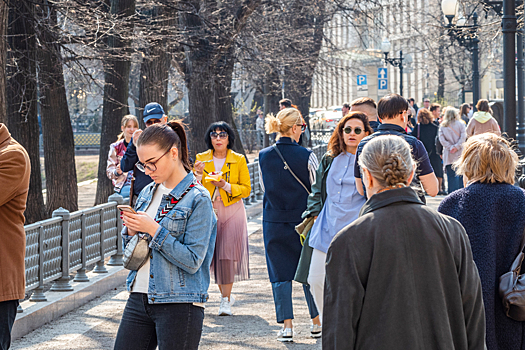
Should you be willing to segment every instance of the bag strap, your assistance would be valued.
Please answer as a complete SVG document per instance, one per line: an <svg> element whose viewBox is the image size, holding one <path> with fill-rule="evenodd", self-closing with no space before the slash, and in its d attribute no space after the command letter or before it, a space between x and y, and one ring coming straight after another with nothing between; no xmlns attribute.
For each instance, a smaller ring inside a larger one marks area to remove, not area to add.
<svg viewBox="0 0 525 350"><path fill-rule="evenodd" d="M191 183L189 187L184 191L178 199L174 197L171 198L171 199L158 214L156 219L154 220L158 223L166 216L168 212L169 212L175 207L177 203L181 201L182 199L195 185L194 183Z"/></svg>
<svg viewBox="0 0 525 350"><path fill-rule="evenodd" d="M282 160L285 166L284 167L285 171L287 168L291 174L302 186L307 192L309 195L310 193L310 192L306 186L303 183L295 174L287 163L280 151L278 150L277 145L274 144L273 147L276 151L279 156Z"/></svg>

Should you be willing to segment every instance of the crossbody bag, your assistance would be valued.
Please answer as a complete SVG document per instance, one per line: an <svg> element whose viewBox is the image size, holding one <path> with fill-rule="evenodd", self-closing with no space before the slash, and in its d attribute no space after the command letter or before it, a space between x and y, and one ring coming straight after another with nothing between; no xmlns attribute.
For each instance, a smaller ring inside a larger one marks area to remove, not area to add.
<svg viewBox="0 0 525 350"><path fill-rule="evenodd" d="M152 237L148 234L140 233L135 234L127 245L124 253L123 262L123 266L127 269L134 271L138 271L146 262L149 257L151 248L149 246ZM178 199L172 197L171 199L157 215L155 220L158 224L182 199L195 185L193 182L181 195Z"/></svg>
<svg viewBox="0 0 525 350"><path fill-rule="evenodd" d="M281 153L278 149L277 145L274 144L273 147L279 156L282 160L285 166L284 165L284 169L289 171L294 178L299 182L309 195L310 193L310 191L308 189L298 177L297 177L288 164Z"/></svg>

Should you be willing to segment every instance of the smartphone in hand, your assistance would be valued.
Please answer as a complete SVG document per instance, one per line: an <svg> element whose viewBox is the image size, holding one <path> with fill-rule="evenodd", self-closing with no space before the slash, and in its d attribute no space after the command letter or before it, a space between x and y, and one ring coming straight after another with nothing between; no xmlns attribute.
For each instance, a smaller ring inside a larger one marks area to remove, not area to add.
<svg viewBox="0 0 525 350"><path fill-rule="evenodd" d="M131 206L127 205L117 205L117 208L122 211L128 212L133 214L137 214L137 213Z"/></svg>

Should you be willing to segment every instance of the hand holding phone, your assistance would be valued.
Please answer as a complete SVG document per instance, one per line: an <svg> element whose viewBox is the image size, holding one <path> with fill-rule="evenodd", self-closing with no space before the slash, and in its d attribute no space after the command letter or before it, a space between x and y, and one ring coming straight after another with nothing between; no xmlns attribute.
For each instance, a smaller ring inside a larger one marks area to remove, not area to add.
<svg viewBox="0 0 525 350"><path fill-rule="evenodd" d="M117 208L122 211L124 212L128 212L133 214L137 214L136 212L131 206L127 205L117 205Z"/></svg>

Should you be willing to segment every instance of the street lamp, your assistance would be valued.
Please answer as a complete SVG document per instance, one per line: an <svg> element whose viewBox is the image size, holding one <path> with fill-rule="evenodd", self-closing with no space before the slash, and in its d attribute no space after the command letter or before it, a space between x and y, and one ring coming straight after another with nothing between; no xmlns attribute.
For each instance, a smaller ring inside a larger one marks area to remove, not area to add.
<svg viewBox="0 0 525 350"><path fill-rule="evenodd" d="M456 15L457 7L457 0L442 0L442 10L448 22L445 26L446 33L461 46L462 46L472 53L472 80L473 104L475 105L480 98L479 65L479 40L477 36L477 31L479 27L477 22L478 16L475 11L472 15L473 25L467 25L468 20L462 16L453 25L452 21Z"/></svg>
<svg viewBox="0 0 525 350"><path fill-rule="evenodd" d="M381 45L381 50L384 55L384 59L385 63L390 64L395 67L398 67L400 71L400 80L399 93L402 97L403 93L403 61L407 63L407 64L411 64L413 60L412 61L412 56L408 54L404 57L402 51L399 51L399 58L389 58L388 56L391 49L391 43L385 38Z"/></svg>
<svg viewBox="0 0 525 350"><path fill-rule="evenodd" d="M519 127L518 138L520 149L525 152L525 105L523 100L525 95L524 80L524 69L525 65L523 51L523 29L519 31L516 45L517 22L516 7L523 4L523 0L504 0L502 1L483 1L484 9L487 15L491 9L498 15L502 17L503 49L503 68L504 90L504 110L503 129L511 139L516 139L516 74L515 65L517 65L518 84L518 109Z"/></svg>

